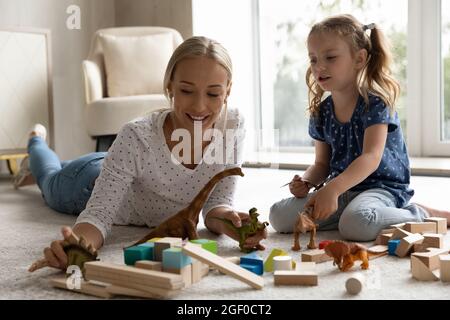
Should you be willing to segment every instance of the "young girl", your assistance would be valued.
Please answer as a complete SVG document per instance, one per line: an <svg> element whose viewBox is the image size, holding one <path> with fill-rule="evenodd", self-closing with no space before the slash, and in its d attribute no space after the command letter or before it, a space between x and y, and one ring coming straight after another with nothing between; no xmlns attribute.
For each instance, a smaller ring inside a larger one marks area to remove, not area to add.
<svg viewBox="0 0 450 320"><path fill-rule="evenodd" d="M101 171L85 210L79 216L73 229L76 234L82 236L96 248L101 248L113 224L127 225L125 224L156 226L166 219L189 205L191 201L215 174L229 167L241 165L241 141L235 137L230 149L226 132L243 129L243 119L237 110L227 110L226 106L232 83L232 67L230 58L227 52L218 42L202 37L192 37L181 44L174 52L167 66L164 83L172 108L155 112L146 117L130 122L122 128L104 160ZM203 208L203 215L208 229L219 234L224 233L237 240L239 236L219 220L212 217L222 217L232 221L235 226L240 226L243 219L249 219L248 214L237 212L232 209L233 199L237 178L234 176L223 179L217 184ZM67 258L61 246L61 241L57 240L44 250L45 258L52 267L64 269L67 265ZM206 159L213 150L218 151L217 147L225 146L224 154L237 154L235 161L207 163ZM260 234L248 239L246 247L264 248L258 242L267 235ZM222 139L216 139L220 135L216 135L205 141L206 130L215 128L224 132ZM181 141L190 148L178 150L180 141L172 137L188 132L189 141ZM73 230L65 226L62 230L63 237L67 238ZM195 147L200 149L200 157L195 157ZM201 139L198 143L198 131L199 127Z"/></svg>
<svg viewBox="0 0 450 320"><path fill-rule="evenodd" d="M410 186L410 171L408 155L398 116L393 107L399 94L399 86L389 72L390 54L381 30L375 24L363 25L350 15L341 15L328 18L312 27L307 40L310 62L306 77L310 99L309 110L310 114L309 133L315 142L315 163L308 168L302 178L296 175L290 183L290 191L295 197L283 200L273 205L270 214L270 223L279 232L291 232L298 213L306 207L313 207L312 217L317 221L320 230L338 229L344 238L356 241L369 241L375 239L381 229L389 225L410 221L422 221L429 216L442 216L450 219L450 212L440 211L408 203L414 193ZM318 186L325 180L327 184L314 193L308 193L313 186ZM324 97L324 92L330 92L330 96Z"/></svg>

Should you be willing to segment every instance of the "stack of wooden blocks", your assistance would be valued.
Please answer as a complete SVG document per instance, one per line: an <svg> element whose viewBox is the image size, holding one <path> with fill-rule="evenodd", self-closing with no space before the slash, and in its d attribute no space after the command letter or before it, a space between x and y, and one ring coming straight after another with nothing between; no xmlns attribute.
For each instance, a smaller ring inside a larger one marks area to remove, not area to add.
<svg viewBox="0 0 450 320"><path fill-rule="evenodd" d="M449 249L444 247L443 239L443 235L447 233L447 219L443 218L432 217L426 218L424 222L409 222L391 226L387 229L382 230L377 238L376 242L380 244L388 244L390 255L395 255L399 257L405 257L410 255L412 277L418 280L427 281L437 280L450 281L450 260Z"/></svg>

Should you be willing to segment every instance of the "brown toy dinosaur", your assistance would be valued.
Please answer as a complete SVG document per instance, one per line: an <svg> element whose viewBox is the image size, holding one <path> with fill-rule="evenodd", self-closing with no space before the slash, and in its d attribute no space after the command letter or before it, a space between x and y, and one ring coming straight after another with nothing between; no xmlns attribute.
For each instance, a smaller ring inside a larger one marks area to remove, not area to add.
<svg viewBox="0 0 450 320"><path fill-rule="evenodd" d="M316 230L318 226L313 220L310 215L312 212L312 207L307 207L304 211L299 213L293 230L294 234L294 244L291 249L294 251L299 251L301 248L299 240L300 233L305 233L310 230L310 243L306 246L310 249L316 249L317 247L315 242Z"/></svg>
<svg viewBox="0 0 450 320"><path fill-rule="evenodd" d="M337 265L341 271L347 271L353 267L355 261L360 260L362 261L361 268L365 270L369 268L369 255L379 255L381 252L372 252L366 247L358 243L354 243L336 240L325 246L325 253L334 259L333 265Z"/></svg>
<svg viewBox="0 0 450 320"><path fill-rule="evenodd" d="M235 167L233 168L227 169L215 175L196 196L193 200L190 205L167 219L143 238L136 242L133 246L146 242L146 241L156 237L178 237L183 239L187 238L191 239L198 239L197 227L200 212L210 193L214 186L222 179L229 176L236 175L244 176L240 167Z"/></svg>

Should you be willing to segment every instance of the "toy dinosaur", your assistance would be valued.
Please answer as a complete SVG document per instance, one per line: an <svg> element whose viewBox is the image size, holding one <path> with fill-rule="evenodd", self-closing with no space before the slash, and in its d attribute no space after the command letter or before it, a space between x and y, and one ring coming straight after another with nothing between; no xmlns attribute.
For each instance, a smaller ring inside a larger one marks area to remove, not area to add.
<svg viewBox="0 0 450 320"><path fill-rule="evenodd" d="M358 243L354 243L336 240L325 246L325 253L334 259L333 265L337 265L341 271L347 271L353 267L355 261L360 260L362 261L361 268L365 270L369 268L369 256L374 255L379 255L381 252L373 252L365 246Z"/></svg>
<svg viewBox="0 0 450 320"><path fill-rule="evenodd" d="M97 251L92 245L87 243L85 239L81 236L78 238L73 232L68 239L63 241L62 244L63 249L67 255L68 261L68 266L75 265L79 267L84 277L84 273L85 275L84 264L86 262L93 261L97 261ZM49 266L48 261L44 258L33 263L28 270L29 272L33 272L39 269Z"/></svg>
<svg viewBox="0 0 450 320"><path fill-rule="evenodd" d="M132 245L138 245L156 237L178 237L183 239L188 238L191 240L198 239L197 226L199 219L199 215L202 208L214 186L222 179L229 176L236 175L244 176L240 167L236 167L227 169L217 174L213 177L211 179L196 196L188 206L164 221L157 227L144 237Z"/></svg>
<svg viewBox="0 0 450 320"><path fill-rule="evenodd" d="M239 227L237 227L229 220L224 218L216 217L212 218L220 220L233 230L236 231L239 236L239 245L241 252L248 253L256 249L254 248L244 248L244 244L246 239L258 233L263 231L269 224L268 222L261 222L257 219L259 215L256 208L252 208L249 210L250 222Z"/></svg>
<svg viewBox="0 0 450 320"><path fill-rule="evenodd" d="M316 230L318 226L313 220L310 215L312 212L312 207L308 207L303 211L299 213L297 219L295 223L293 232L294 234L294 244L292 247L292 251L299 251L301 248L299 240L300 233L305 233L310 230L310 243L306 246L310 249L316 249L317 247L315 242Z"/></svg>

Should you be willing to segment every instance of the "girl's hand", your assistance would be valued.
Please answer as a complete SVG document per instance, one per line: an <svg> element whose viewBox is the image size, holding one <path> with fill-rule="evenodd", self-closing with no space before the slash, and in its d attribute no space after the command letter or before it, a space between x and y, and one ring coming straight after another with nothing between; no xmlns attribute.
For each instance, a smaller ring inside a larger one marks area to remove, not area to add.
<svg viewBox="0 0 450 320"><path fill-rule="evenodd" d="M337 211L338 207L338 198L339 196L333 189L326 185L314 194L312 195L310 199L306 202L305 207L313 207L312 219L316 220L325 220Z"/></svg>
<svg viewBox="0 0 450 320"><path fill-rule="evenodd" d="M213 217L222 218L230 221L236 228L240 228L244 224L250 223L250 217L248 213L238 212L230 209L228 210L220 211L220 213L212 212L208 213L205 223L211 227L209 228L219 233L225 234L235 240L239 242L239 235L236 230L232 229L232 228L221 221L216 219L212 219ZM259 250L263 250L266 248L258 242L260 242L263 239L267 238L267 230L265 229L246 239L244 246L246 248L256 248Z"/></svg>
<svg viewBox="0 0 450 320"><path fill-rule="evenodd" d="M62 244L63 240L55 240L49 245L51 246L44 249L44 256L47 261L49 266L52 267L64 270L67 268L68 259L66 254L63 249ZM63 236L64 240L68 240L72 233L73 232L71 228L66 226L67 227L62 227L61 232Z"/></svg>
<svg viewBox="0 0 450 320"><path fill-rule="evenodd" d="M302 198L306 197L309 192L310 188L307 183L303 181L301 177L297 175L296 174L290 183L289 182L289 187L290 191L294 196L298 198Z"/></svg>

